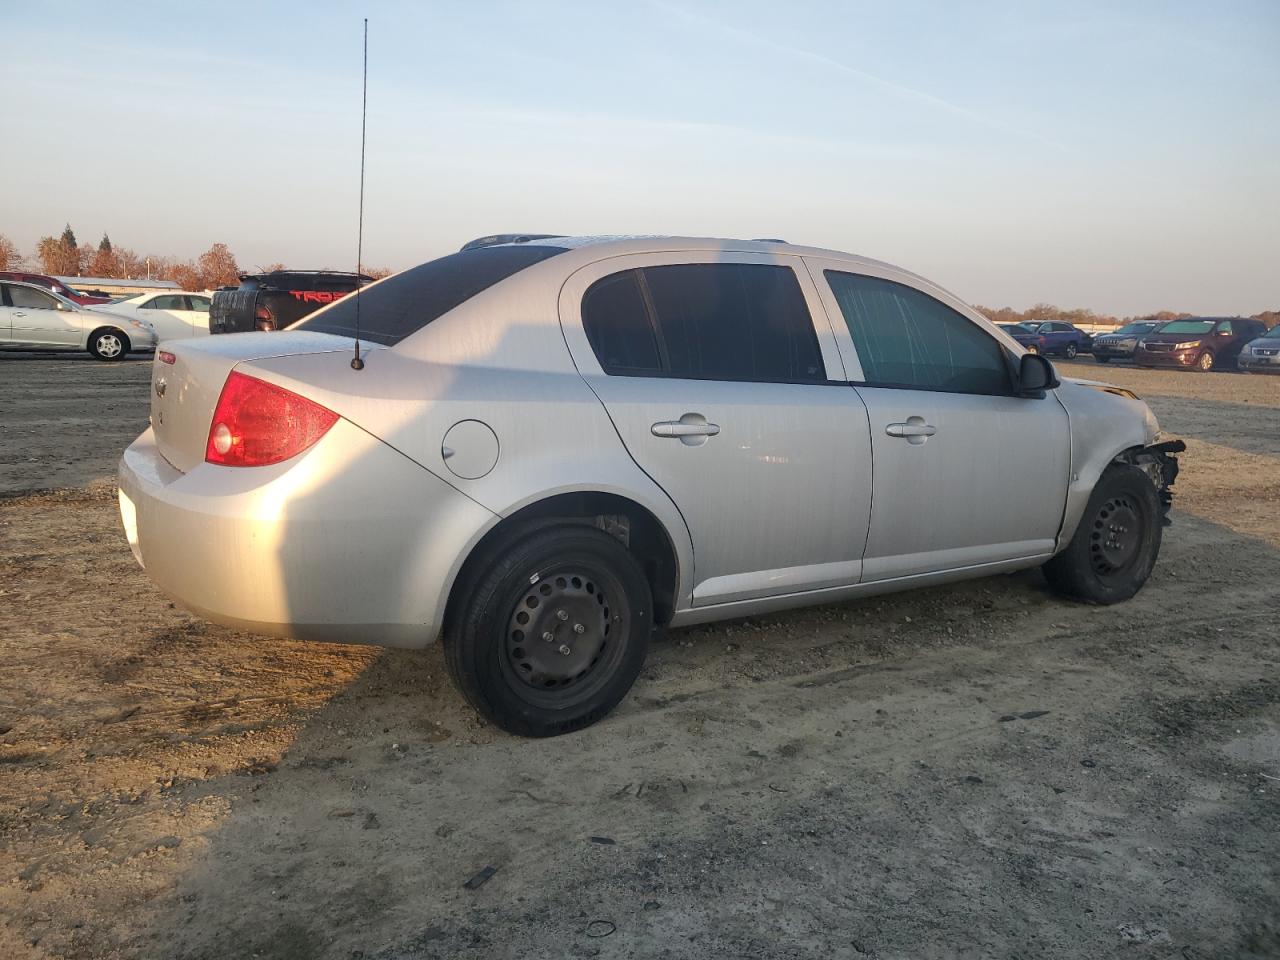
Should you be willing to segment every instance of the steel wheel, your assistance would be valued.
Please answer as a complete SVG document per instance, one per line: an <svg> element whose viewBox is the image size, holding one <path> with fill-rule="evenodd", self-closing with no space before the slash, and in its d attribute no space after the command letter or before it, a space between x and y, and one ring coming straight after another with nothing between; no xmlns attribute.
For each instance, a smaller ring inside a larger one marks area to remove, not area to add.
<svg viewBox="0 0 1280 960"><path fill-rule="evenodd" d="M608 674L621 649L620 638L627 616L625 595L619 584L606 570L574 563L557 570L531 575L529 588L523 591L509 618L503 671L520 697L538 705L563 706L592 693L594 674Z"/></svg>
<svg viewBox="0 0 1280 960"><path fill-rule="evenodd" d="M1090 536L1090 559L1093 570L1100 576L1111 576L1124 571L1133 564L1144 535L1143 526L1147 521L1137 499L1123 496L1109 498L1094 517L1093 530Z"/></svg>

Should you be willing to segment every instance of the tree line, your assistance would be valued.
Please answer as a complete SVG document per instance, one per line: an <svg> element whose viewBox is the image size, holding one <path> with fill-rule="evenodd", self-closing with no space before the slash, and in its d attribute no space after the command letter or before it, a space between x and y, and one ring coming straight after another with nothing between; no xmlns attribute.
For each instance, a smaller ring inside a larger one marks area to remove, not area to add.
<svg viewBox="0 0 1280 960"><path fill-rule="evenodd" d="M39 239L33 258L24 258L17 246L0 233L0 270L19 270L29 262L37 265L41 273L57 276L85 276L127 279L146 278L174 280L185 290L201 290L236 284L242 271L227 244L216 243L193 261L163 256L140 256L128 249L114 246L105 232L97 247L79 245L71 227L68 223L59 237L47 236ZM1022 312L1007 306L998 308L975 305L975 309L997 324L1014 324L1026 321L1064 321L1079 326L1112 326L1139 320L1165 321L1193 316L1189 313L1168 311L1125 317L1102 314L1083 308L1065 310L1051 304L1037 303ZM1280 322L1280 311L1264 311L1253 316L1272 328ZM365 267L364 272L376 279L390 275L391 269ZM287 269L282 262L256 268L260 272Z"/></svg>
<svg viewBox="0 0 1280 960"><path fill-rule="evenodd" d="M28 257L7 237L0 233L0 270L17 270L29 268L50 276L131 279L149 278L174 281L184 290L209 290L228 285L236 285L241 274L246 272L237 262L234 254L225 243L216 243L194 260L160 255L139 255L130 249L114 245L106 232L97 245L79 243L69 222L59 236L43 236L37 242L33 254ZM365 268L364 272L376 279L391 274L389 268ZM255 268L259 272L287 269L283 262Z"/></svg>

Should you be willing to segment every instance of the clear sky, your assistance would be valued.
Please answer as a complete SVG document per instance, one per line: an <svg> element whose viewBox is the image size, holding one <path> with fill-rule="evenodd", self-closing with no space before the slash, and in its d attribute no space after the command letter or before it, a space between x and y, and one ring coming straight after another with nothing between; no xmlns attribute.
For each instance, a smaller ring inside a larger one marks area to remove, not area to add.
<svg viewBox="0 0 1280 960"><path fill-rule="evenodd" d="M1070 2L696 2L692 0L383 3L49 4L0 0L5 42L0 230L26 250L69 220L83 243L102 235L138 251L192 257L216 241L228 242L244 267L282 261L294 267L354 266L360 116L360 17L371 18L365 262L402 268L454 249L489 232L652 233L781 238L886 259L928 276L971 302L1023 308L1038 300L1123 314L1166 308L1206 313L1249 313L1280 307L1280 2L1074 0Z"/></svg>

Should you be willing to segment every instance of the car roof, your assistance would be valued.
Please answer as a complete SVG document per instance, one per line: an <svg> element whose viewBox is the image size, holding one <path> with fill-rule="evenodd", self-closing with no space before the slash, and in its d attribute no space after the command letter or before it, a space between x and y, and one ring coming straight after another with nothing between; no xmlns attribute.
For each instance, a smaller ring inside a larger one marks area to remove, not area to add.
<svg viewBox="0 0 1280 960"><path fill-rule="evenodd" d="M584 235L580 236L549 236L503 244L489 244L489 246L543 246L560 248L581 253L583 261L595 261L611 257L637 254L698 251L815 257L846 262L852 266L868 266L891 270L937 288L937 283L891 263L832 249L794 244L772 239L750 239L682 236L674 235Z"/></svg>

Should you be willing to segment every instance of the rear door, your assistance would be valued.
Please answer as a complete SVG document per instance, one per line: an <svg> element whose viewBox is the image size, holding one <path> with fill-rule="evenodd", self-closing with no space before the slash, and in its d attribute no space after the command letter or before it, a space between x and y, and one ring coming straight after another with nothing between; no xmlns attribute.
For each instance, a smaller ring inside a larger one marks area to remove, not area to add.
<svg viewBox="0 0 1280 960"><path fill-rule="evenodd" d="M577 271L561 289L561 323L577 368L602 401L631 457L667 492L685 519L694 547L695 606L793 593L858 582L870 511L871 461L866 408L845 384L833 333L800 260L787 256L692 252L637 255L612 259Z"/></svg>
<svg viewBox="0 0 1280 960"><path fill-rule="evenodd" d="M940 290L895 271L806 258L833 319L845 321L838 339L850 377L868 409L875 470L875 491L862 579L872 581L1046 555L1052 551L1061 521L1069 476L1070 454L1068 420L1063 407L1051 393L1038 401L1013 395L1011 357L997 340L993 328Z"/></svg>

